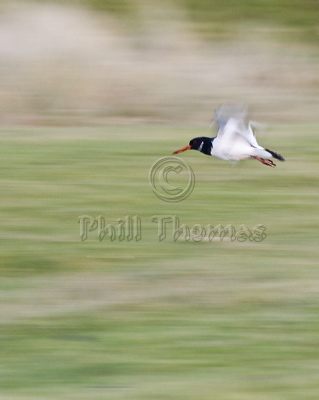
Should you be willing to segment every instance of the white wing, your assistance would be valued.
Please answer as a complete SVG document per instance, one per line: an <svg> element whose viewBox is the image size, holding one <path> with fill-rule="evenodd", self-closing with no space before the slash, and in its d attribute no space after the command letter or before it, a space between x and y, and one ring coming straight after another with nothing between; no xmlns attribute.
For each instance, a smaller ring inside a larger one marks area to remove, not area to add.
<svg viewBox="0 0 319 400"><path fill-rule="evenodd" d="M234 151L239 152L243 149L251 146L249 140L247 136L247 130L244 125L243 122L234 118L229 118L223 129L220 133L215 140L218 144L218 149L223 155L229 154L233 154Z"/></svg>
<svg viewBox="0 0 319 400"><path fill-rule="evenodd" d="M263 148L257 142L253 129L257 124L252 121L249 122L247 127L244 121L246 114L246 107L235 105L225 105L216 110L216 121L218 122L219 128L216 138L213 141L212 155L225 160L239 160L251 157L252 156L269 157L269 153Z"/></svg>
<svg viewBox="0 0 319 400"><path fill-rule="evenodd" d="M243 122L245 117L247 113L246 107L238 105L232 105L226 104L217 109L215 113L215 120L217 121L219 129L218 130L217 136L223 134L224 132L225 127L230 119L233 118Z"/></svg>
<svg viewBox="0 0 319 400"><path fill-rule="evenodd" d="M223 129L213 142L212 155L225 160L239 160L247 158L250 156L255 155L265 156L263 148L259 146L252 130L250 126L247 128L242 120L239 120L234 118L230 118L225 125ZM260 153L261 149L263 153Z"/></svg>

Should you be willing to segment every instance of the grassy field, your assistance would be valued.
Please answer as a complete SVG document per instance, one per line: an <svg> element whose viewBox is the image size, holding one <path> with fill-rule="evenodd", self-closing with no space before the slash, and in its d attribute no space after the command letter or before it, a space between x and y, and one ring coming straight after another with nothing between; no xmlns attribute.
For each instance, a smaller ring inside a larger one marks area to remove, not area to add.
<svg viewBox="0 0 319 400"><path fill-rule="evenodd" d="M192 137L207 134L206 130L155 125L120 125L97 127L15 128L1 129L1 301L1 356L0 399L62 399L184 400L189 399L266 400L317 400L319 390L318 303L318 223L319 217L317 125L276 125L259 137L260 144L284 155L288 161L272 169L251 160L233 165L191 151L180 155L194 170L196 183L192 194L180 203L163 202L153 194L148 182L149 167L158 159L187 144ZM191 227L195 224L265 226L267 236L262 242L219 240L199 242L158 238L157 224L151 221L153 215L178 217L182 223ZM127 215L141 217L141 241L98 239L96 231L89 232L87 241L81 241L78 220L80 215L103 216L106 222L115 225Z"/></svg>

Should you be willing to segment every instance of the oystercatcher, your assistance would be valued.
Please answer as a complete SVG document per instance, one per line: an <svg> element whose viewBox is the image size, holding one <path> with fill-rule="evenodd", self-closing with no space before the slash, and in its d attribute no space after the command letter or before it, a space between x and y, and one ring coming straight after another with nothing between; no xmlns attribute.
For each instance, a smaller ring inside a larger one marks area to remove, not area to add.
<svg viewBox="0 0 319 400"><path fill-rule="evenodd" d="M177 154L189 150L197 150L204 154L216 157L223 160L237 161L252 158L257 160L262 163L271 167L277 166L273 161L267 158L274 158L284 162L285 160L280 154L262 147L258 144L252 128L253 123L250 121L246 127L244 120L245 111L239 108L226 106L223 106L216 111L216 120L219 126L217 136L213 138L203 137L198 137L191 140L188 145L172 153Z"/></svg>

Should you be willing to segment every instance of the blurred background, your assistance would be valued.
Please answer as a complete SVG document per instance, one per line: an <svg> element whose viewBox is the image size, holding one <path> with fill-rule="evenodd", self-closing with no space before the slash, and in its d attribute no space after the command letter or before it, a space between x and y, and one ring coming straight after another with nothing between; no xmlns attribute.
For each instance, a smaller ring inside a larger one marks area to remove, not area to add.
<svg viewBox="0 0 319 400"><path fill-rule="evenodd" d="M317 0L156 0L128 0L0 1L0 85L1 189L0 212L1 229L0 286L0 399L54 399L185 400L217 398L221 400L317 400L319 364L318 184L319 4ZM271 169L251 159L235 165L191 151L179 155L194 171L196 185L188 198L176 203L165 202L154 195L147 179L152 164L187 144L195 136L215 136L216 126L209 130L214 110L226 103L244 104L248 109L248 117L263 124L256 130L259 144L283 155L287 160ZM174 240L168 228L166 239L160 242L154 217L172 216L188 226L244 225L251 230L258 225L266 226L266 238L260 242ZM81 241L78 219L82 216L103 217L106 224L117 225L121 219L137 216L141 223L140 241L105 237L100 242L97 230L89 231L87 240Z"/></svg>
<svg viewBox="0 0 319 400"><path fill-rule="evenodd" d="M296 120L301 121L317 120L315 99L318 93L318 2L309 0L288 2L265 0L254 1L244 0L239 3L235 1L182 0L148 1L112 0L36 1L23 0L18 2L2 0L1 5L0 66L1 70L0 115L2 123L65 123L129 119L133 120L207 124L208 115L215 106L228 101L246 103L258 114L267 113L276 121Z"/></svg>

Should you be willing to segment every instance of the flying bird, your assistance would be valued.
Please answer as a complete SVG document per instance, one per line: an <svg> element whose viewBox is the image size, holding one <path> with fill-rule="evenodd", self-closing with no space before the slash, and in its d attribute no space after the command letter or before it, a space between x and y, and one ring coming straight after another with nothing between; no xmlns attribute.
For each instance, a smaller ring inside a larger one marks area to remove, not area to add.
<svg viewBox="0 0 319 400"><path fill-rule="evenodd" d="M270 158L274 158L284 162L285 160L280 154L262 147L258 144L252 128L253 123L251 120L246 127L244 117L246 113L242 108L235 106L224 105L217 110L215 119L219 127L217 136L213 138L203 137L198 137L191 140L188 145L172 153L177 154L189 150L197 150L204 154L216 157L223 160L236 161L252 158L262 163L271 167L277 166Z"/></svg>

